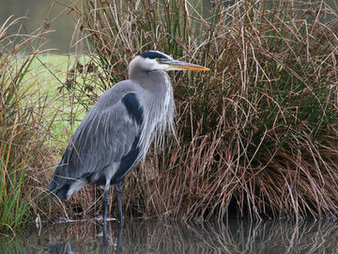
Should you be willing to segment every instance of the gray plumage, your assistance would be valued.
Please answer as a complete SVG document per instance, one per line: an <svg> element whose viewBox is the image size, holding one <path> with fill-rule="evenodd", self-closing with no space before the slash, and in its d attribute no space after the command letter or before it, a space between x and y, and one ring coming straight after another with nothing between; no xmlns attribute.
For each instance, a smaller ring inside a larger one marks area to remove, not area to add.
<svg viewBox="0 0 338 254"><path fill-rule="evenodd" d="M51 194L63 199L69 199L73 194L87 184L105 185L105 192L103 197L104 205L104 223L107 219L109 186L114 183L117 196L121 224L123 220L120 182L137 163L144 158L155 136L159 143L166 131L174 129L173 118L175 109L174 104L172 85L166 71L171 70L208 70L207 68L175 60L160 51L147 51L133 58L129 65L129 80L119 82L104 93L85 117L73 135L63 155L60 163L56 169L49 184L48 190Z"/></svg>

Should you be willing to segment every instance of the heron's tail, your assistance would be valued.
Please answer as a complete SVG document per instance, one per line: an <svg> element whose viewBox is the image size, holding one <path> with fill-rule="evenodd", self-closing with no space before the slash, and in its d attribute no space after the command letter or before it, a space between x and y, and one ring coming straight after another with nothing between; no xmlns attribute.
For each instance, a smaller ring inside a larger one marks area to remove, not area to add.
<svg viewBox="0 0 338 254"><path fill-rule="evenodd" d="M69 185L63 186L60 188L57 187L57 184L53 183L53 177L47 189L47 193L52 197L55 198L64 199L68 199L67 196L68 191L69 189Z"/></svg>
<svg viewBox="0 0 338 254"><path fill-rule="evenodd" d="M69 191L71 187L74 182L74 180L69 178L69 177L63 175L66 171L65 166L61 165L59 165L56 169L54 173L48 186L47 191L50 196L54 198L65 199L69 199L71 195L69 195Z"/></svg>

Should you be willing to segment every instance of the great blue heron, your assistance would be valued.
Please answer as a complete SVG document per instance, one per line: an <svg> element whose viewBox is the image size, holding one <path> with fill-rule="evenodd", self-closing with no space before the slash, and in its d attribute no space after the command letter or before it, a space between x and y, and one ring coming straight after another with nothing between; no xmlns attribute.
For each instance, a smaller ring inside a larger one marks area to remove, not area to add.
<svg viewBox="0 0 338 254"><path fill-rule="evenodd" d="M145 156L152 141L156 135L163 135L166 129L173 128L174 102L172 85L166 71L173 70L189 70L206 71L208 68L197 65L175 60L162 52L152 50L144 52L133 59L128 66L129 72L129 80L119 82L105 92L99 99L85 117L73 135L63 155L60 163L56 169L49 184L48 191L59 198L68 200L73 194L87 184L94 184L100 186L104 185L103 204L104 208L103 215L104 224L106 225L108 212L108 199L110 185L115 185L115 191L117 199L120 223L123 224L124 220L121 197L122 191L120 183L126 174Z"/></svg>

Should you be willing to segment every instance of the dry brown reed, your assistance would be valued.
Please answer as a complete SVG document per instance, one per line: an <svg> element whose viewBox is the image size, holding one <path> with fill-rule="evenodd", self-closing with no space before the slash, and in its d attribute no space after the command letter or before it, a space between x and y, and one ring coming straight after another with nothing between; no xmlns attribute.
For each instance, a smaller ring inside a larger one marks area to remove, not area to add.
<svg viewBox="0 0 338 254"><path fill-rule="evenodd" d="M30 219L30 203L34 202L38 197L33 192L40 183L41 179L36 179L37 168L41 169L42 157L51 155L45 145L51 126L53 120L47 121L48 115L52 120L54 115L49 112L49 100L43 96L38 96L36 87L37 79L28 77L32 63L39 53L39 48L43 42L43 36L48 32L44 29L39 29L31 34L11 33L8 31L21 22L21 18L16 19L10 16L0 27L0 231L12 231L17 227Z"/></svg>
<svg viewBox="0 0 338 254"><path fill-rule="evenodd" d="M225 6L219 1L214 1L209 18L202 17L199 8L184 0L164 1L113 1L87 0L84 5L84 9L75 11L80 19L79 28L92 45L96 53L93 58L103 71L101 85L104 89L127 77L126 67L132 56L146 49L158 49L177 58L211 67L212 71L208 74L187 73L183 74L171 74L174 87L177 110L177 132L180 143L171 142L162 153L151 153L139 170L135 170L123 181L124 191L123 199L127 214L135 216L205 220L236 215L255 219L265 217L291 217L295 218L337 216L338 206L337 135L337 13L322 1L307 3L300 1L236 1L230 6Z"/></svg>

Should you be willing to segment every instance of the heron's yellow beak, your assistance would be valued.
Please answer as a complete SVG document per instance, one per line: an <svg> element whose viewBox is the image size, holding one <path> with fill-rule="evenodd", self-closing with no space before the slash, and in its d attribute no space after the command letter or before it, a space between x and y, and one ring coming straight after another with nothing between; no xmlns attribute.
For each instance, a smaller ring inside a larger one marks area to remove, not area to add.
<svg viewBox="0 0 338 254"><path fill-rule="evenodd" d="M189 63L187 62L175 60L170 60L170 61L166 63L174 70L186 70L203 71L207 71L211 70L209 68L194 64Z"/></svg>

